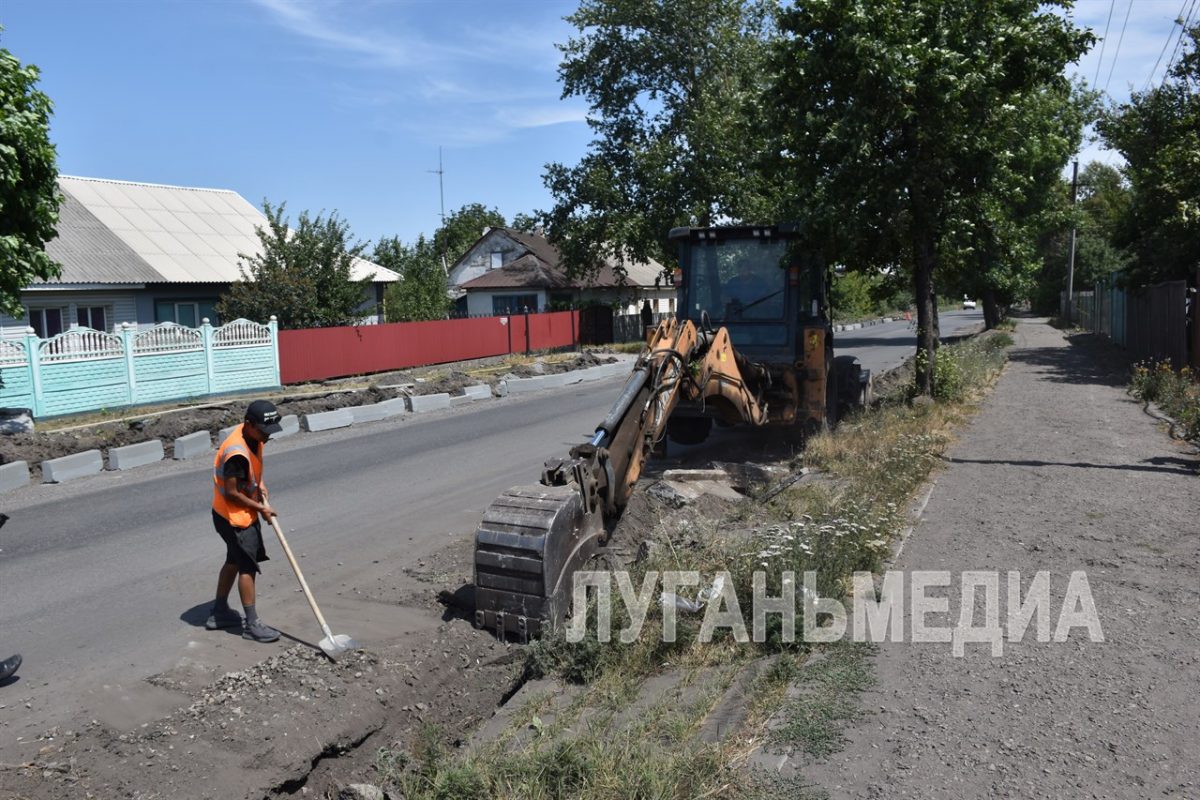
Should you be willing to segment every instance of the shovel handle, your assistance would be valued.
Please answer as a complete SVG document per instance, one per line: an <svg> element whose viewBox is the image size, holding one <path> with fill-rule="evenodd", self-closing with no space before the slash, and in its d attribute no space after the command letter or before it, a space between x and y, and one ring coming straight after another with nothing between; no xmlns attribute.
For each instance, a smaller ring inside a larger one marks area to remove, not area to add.
<svg viewBox="0 0 1200 800"><path fill-rule="evenodd" d="M269 519L275 531L286 556L299 582L305 596L324 633L332 640L333 635L319 608L277 520L277 516L271 515Z"/></svg>

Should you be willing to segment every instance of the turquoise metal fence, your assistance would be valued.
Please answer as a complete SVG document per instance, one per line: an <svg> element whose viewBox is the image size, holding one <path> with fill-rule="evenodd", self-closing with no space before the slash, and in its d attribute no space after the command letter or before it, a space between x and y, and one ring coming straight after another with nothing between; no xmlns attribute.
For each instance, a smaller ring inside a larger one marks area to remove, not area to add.
<svg viewBox="0 0 1200 800"><path fill-rule="evenodd" d="M80 327L42 341L29 328L23 341L0 341L0 406L30 408L36 418L201 397L209 395L280 386L277 321L274 316L266 325L239 319L215 329L205 320L198 330L166 322L140 333L126 323L115 335Z"/></svg>

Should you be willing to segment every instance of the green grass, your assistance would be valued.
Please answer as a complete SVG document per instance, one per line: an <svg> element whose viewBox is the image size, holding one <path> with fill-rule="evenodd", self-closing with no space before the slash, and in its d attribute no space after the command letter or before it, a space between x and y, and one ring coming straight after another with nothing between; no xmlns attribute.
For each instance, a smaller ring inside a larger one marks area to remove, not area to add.
<svg viewBox="0 0 1200 800"><path fill-rule="evenodd" d="M822 758L840 749L844 740L843 731L846 724L860 717L862 712L858 693L874 685L874 676L870 658L872 646L864 644L841 642L830 645L824 650L820 659L809 665L801 672L797 682L798 696L787 701L784 715L785 723L771 733L772 743L795 745L814 758Z"/></svg>

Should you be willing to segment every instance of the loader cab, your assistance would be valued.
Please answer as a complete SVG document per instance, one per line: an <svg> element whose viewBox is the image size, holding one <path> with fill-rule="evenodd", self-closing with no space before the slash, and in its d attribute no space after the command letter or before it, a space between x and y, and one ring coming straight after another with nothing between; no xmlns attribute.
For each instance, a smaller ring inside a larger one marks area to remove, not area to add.
<svg viewBox="0 0 1200 800"><path fill-rule="evenodd" d="M678 244L680 270L678 316L700 325L705 318L715 328L726 327L739 350L752 359L768 362L792 362L802 346L800 332L806 327L827 325L823 273L816 259L799 251L794 225L674 228L669 237Z"/></svg>

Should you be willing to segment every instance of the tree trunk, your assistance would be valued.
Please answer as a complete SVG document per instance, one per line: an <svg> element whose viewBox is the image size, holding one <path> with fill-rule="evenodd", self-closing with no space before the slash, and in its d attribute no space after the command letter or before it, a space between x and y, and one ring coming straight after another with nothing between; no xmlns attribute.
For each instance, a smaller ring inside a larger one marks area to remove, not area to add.
<svg viewBox="0 0 1200 800"><path fill-rule="evenodd" d="M933 361L936 344L934 329L936 323L936 307L933 301L932 278L934 260L933 245L927 232L919 229L915 237L914 293L917 304L917 319L918 327L916 385L918 393L925 395L932 395L933 387Z"/></svg>
<svg viewBox="0 0 1200 800"><path fill-rule="evenodd" d="M999 309L994 290L990 287L984 289L982 297L985 322L985 328L989 330L996 328L1000 321Z"/></svg>
<svg viewBox="0 0 1200 800"><path fill-rule="evenodd" d="M932 286L932 277L931 279L931 299L932 319L933 341L933 349L936 351L940 346L940 315L938 299L936 291Z"/></svg>

